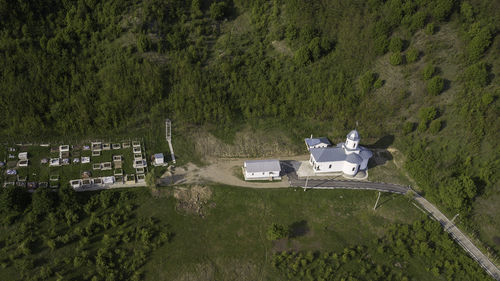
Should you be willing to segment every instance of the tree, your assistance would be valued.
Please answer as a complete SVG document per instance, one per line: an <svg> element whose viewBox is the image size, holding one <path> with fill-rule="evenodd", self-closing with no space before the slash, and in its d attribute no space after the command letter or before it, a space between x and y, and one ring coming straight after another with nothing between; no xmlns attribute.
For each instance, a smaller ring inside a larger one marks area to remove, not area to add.
<svg viewBox="0 0 500 281"><path fill-rule="evenodd" d="M267 232L267 238L270 240L276 240L288 237L290 233L289 228L280 224L274 223L273 223Z"/></svg>
<svg viewBox="0 0 500 281"><path fill-rule="evenodd" d="M294 59L297 64L302 66L305 65L309 64L311 61L311 56L309 48L306 46L302 46L295 54Z"/></svg>
<svg viewBox="0 0 500 281"><path fill-rule="evenodd" d="M437 117L437 109L433 106L429 106L431 107L423 107L420 109L418 114L420 121L426 124L433 120Z"/></svg>
<svg viewBox="0 0 500 281"><path fill-rule="evenodd" d="M409 133L413 132L415 125L413 122L410 122L408 121L404 123L402 131L404 135L408 135Z"/></svg>
<svg viewBox="0 0 500 281"><path fill-rule="evenodd" d="M431 79L434 74L436 70L436 69L433 65L429 63L424 68L422 72L423 79L426 80L427 80Z"/></svg>
<svg viewBox="0 0 500 281"><path fill-rule="evenodd" d="M435 25L434 23L431 23L427 24L427 25L425 29L425 33L429 35L433 35L435 33L436 29Z"/></svg>
<svg viewBox="0 0 500 281"><path fill-rule="evenodd" d="M390 64L395 66L399 65L403 63L403 56L399 53L394 53L392 54L391 55L389 59L390 63Z"/></svg>
<svg viewBox="0 0 500 281"><path fill-rule="evenodd" d="M442 126L442 122L439 120L435 120L431 121L429 128L430 133L435 134L436 134L440 131Z"/></svg>
<svg viewBox="0 0 500 281"><path fill-rule="evenodd" d="M39 188L33 193L32 200L32 208L34 213L38 215L51 212L55 206L57 201L56 194L53 192L48 188Z"/></svg>
<svg viewBox="0 0 500 281"><path fill-rule="evenodd" d="M225 16L225 12L227 8L227 6L225 2L223 1L221 2L214 2L211 4L209 9L211 18L215 20L220 20L224 18Z"/></svg>
<svg viewBox="0 0 500 281"><path fill-rule="evenodd" d="M441 21L447 19L449 15L450 15L454 4L454 0L437 0L433 2L433 7L431 11L431 14L436 20Z"/></svg>
<svg viewBox="0 0 500 281"><path fill-rule="evenodd" d="M191 18L195 19L201 17L203 14L201 10L201 7L200 0L192 0L191 3Z"/></svg>
<svg viewBox="0 0 500 281"><path fill-rule="evenodd" d="M8 211L18 211L18 212L23 210L27 207L30 202L30 195L25 189L17 187L11 186L9 187L3 188L3 190L0 194L0 207Z"/></svg>
<svg viewBox="0 0 500 281"><path fill-rule="evenodd" d="M489 74L485 63L484 62L480 62L472 65L467 68L464 75L466 85L473 88L478 88L486 86L488 83L488 76Z"/></svg>
<svg viewBox="0 0 500 281"><path fill-rule="evenodd" d="M488 27L484 27L476 31L474 31L472 35L473 37L469 43L466 48L469 60L473 62L478 60L482 55L486 49L490 46L492 37L490 29Z"/></svg>
<svg viewBox="0 0 500 281"><path fill-rule="evenodd" d="M434 96L438 95L439 94L443 91L444 87L444 79L438 76L435 76L428 81L427 85L427 89L428 93Z"/></svg>
<svg viewBox="0 0 500 281"><path fill-rule="evenodd" d="M138 37L137 42L137 49L141 52L146 52L150 50L151 46L151 42L149 38L146 34L141 33Z"/></svg>
<svg viewBox="0 0 500 281"><path fill-rule="evenodd" d="M416 61L417 61L419 55L419 51L418 50L414 48L410 48L407 52L406 55L406 59L408 63L412 63Z"/></svg>
<svg viewBox="0 0 500 281"><path fill-rule="evenodd" d="M393 52L394 53L398 53L402 51L403 47L403 41L401 38L397 37L392 37L389 44L389 51Z"/></svg>

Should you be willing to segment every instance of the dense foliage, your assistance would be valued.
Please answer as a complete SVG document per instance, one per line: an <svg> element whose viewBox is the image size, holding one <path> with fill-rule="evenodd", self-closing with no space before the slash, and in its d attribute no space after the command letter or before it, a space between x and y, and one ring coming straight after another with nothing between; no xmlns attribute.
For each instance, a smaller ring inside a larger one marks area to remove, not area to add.
<svg viewBox="0 0 500 281"><path fill-rule="evenodd" d="M176 0L64 1L53 0L41 2L0 1L0 78L0 135L16 141L65 136L93 136L121 132L148 125L158 126L167 115L180 125L213 125L226 136L241 124L258 125L267 121L293 134L307 135L312 128L325 132L334 128L338 137L359 122L367 136L375 138L396 134L396 144L406 155L405 167L425 193L451 211L469 213L477 196L498 188L500 164L500 116L498 80L498 61L491 50L500 29L499 2L474 0L356 1L257 0L247 1ZM415 35L438 36L440 28L447 23L458 33L457 45L464 45L451 61L460 69L458 77L443 77L439 58L429 61L425 56L444 55L438 44L423 51L422 58L428 66L422 72L424 99L418 99L413 106L405 103L406 89L396 89L399 94L381 97L385 102L375 103L375 90L385 85L372 70L377 60L384 60L402 72L408 64L415 65L419 55L412 41ZM436 106L436 116L422 119L417 112L430 106ZM411 116L403 117L409 108ZM453 96L442 98L448 91ZM419 124L415 131L415 118Z"/></svg>
<svg viewBox="0 0 500 281"><path fill-rule="evenodd" d="M56 193L46 188L40 188L31 195L22 189L11 187L0 190L0 213L2 218L0 227L7 235L0 235L0 266L7 271L16 272L18 280L47 280L54 277L61 280L141 280L141 269L151 252L170 240L171 235L166 225L160 224L153 218L141 219L134 216L134 195L125 191L118 192L106 191L87 196L77 196L71 188L63 188Z"/></svg>
<svg viewBox="0 0 500 281"><path fill-rule="evenodd" d="M341 252L283 252L275 254L273 264L285 275L288 280L409 280L412 278L407 275L407 267L411 259L417 259L423 262L426 266L425 270L431 272L437 279L442 275L448 280L490 280L489 276L471 258L458 255L462 250L443 232L439 223L429 220L415 222L413 225L402 225L396 224L388 226L388 232L384 238L377 241L376 252L372 252L367 247L357 246L346 248Z"/></svg>

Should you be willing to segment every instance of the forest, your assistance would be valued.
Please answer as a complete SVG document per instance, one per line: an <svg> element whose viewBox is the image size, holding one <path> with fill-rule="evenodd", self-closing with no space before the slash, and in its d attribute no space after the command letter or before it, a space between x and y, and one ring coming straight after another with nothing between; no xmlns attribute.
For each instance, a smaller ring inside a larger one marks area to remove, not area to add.
<svg viewBox="0 0 500 281"><path fill-rule="evenodd" d="M329 1L281 0L223 1L201 0L147 0L0 1L0 136L4 141L19 142L56 139L100 137L111 134L122 135L135 128L160 126L166 116L182 127L215 127L220 136L229 136L244 124L257 129L270 124L295 137L308 135L311 128L338 139L358 123L365 139L374 141L388 135L395 137L394 145L406 155L404 167L423 194L452 215L461 213L460 225L483 240L493 253L500 253L500 237L485 232L481 222L494 227L498 209L479 222L474 217L478 199L493 200L500 190L500 142L499 57L500 3L496 1L464 0L409 0ZM437 39L448 28L453 31L457 53L442 44L418 45L418 38ZM387 89L390 77L382 77L380 63L387 61L386 67L403 74L404 85L392 92ZM457 75L447 76L450 61ZM410 81L422 86L412 88Z"/></svg>

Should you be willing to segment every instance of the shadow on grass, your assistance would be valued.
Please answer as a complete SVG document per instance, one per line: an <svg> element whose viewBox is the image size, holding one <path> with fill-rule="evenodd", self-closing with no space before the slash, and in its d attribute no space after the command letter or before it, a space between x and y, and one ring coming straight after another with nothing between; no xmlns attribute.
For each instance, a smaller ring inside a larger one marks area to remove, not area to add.
<svg viewBox="0 0 500 281"><path fill-rule="evenodd" d="M294 238L306 235L309 231L310 230L308 224L306 220L302 220L292 223L290 226L290 238Z"/></svg>

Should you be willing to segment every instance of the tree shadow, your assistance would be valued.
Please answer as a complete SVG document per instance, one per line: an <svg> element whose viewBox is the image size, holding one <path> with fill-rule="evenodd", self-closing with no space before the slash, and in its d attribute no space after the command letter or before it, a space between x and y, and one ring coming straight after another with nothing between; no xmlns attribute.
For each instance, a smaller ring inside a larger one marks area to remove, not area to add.
<svg viewBox="0 0 500 281"><path fill-rule="evenodd" d="M381 207L385 204L393 199L393 198L392 194L388 193L382 192L378 203L375 210L379 209Z"/></svg>
<svg viewBox="0 0 500 281"><path fill-rule="evenodd" d="M380 165L383 165L388 161L394 160L392 155L389 151L385 150L380 150L382 151L374 151L374 153L373 157L370 158L368 164L368 169L370 169Z"/></svg>
<svg viewBox="0 0 500 281"><path fill-rule="evenodd" d="M366 147L370 148L387 149L389 146L393 144L395 138L394 135L385 135L376 141L374 144L368 146Z"/></svg>
<svg viewBox="0 0 500 281"><path fill-rule="evenodd" d="M451 85L451 81L447 79L443 79L444 84L442 92L444 92L448 90L449 88L450 90Z"/></svg>
<svg viewBox="0 0 500 281"><path fill-rule="evenodd" d="M290 228L290 238L293 238L303 236L308 233L310 229L306 220L300 220L302 221L298 221L291 224L289 228Z"/></svg>

